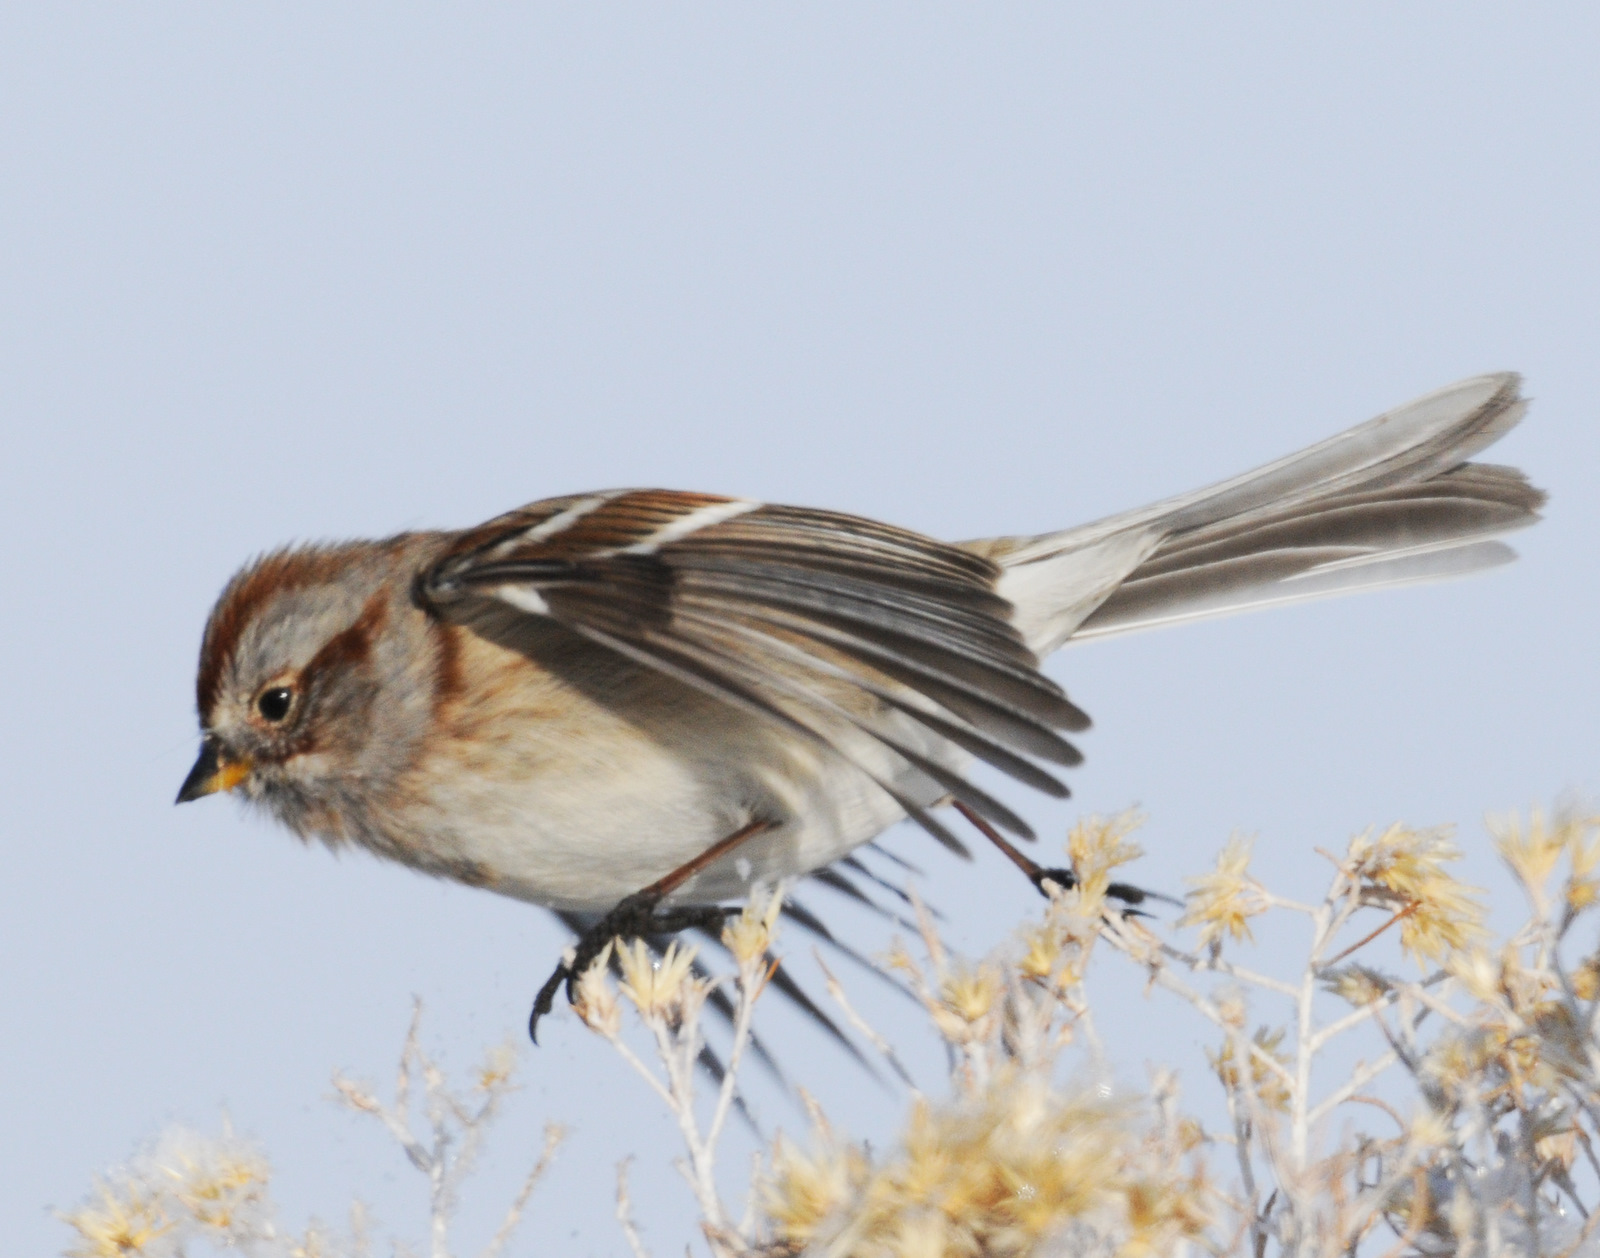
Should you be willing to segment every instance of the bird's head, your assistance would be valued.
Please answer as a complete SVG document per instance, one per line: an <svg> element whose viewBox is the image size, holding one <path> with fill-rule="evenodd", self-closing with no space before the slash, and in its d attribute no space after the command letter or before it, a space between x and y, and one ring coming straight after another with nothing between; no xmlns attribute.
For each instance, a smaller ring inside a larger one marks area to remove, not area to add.
<svg viewBox="0 0 1600 1258"><path fill-rule="evenodd" d="M178 794L179 803L230 790L268 807L300 834L313 831L337 838L346 828L342 800L358 787L392 775L408 758L418 721L427 715L426 679L413 677L407 638L426 632L425 615L412 605L403 575L405 539L378 546L302 547L268 554L242 569L224 589L207 623L200 654L196 694L202 733L200 754Z"/></svg>

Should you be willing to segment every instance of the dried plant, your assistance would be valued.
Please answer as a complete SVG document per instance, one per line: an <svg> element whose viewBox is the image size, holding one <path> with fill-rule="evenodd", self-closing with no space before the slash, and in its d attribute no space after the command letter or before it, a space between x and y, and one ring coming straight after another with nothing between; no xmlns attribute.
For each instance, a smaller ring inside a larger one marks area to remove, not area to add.
<svg viewBox="0 0 1600 1258"><path fill-rule="evenodd" d="M1314 1255L1362 1252L1386 1232L1397 1254L1565 1254L1589 1249L1596 1177L1582 1190L1573 1173L1577 1155L1592 1148L1600 1089L1592 931L1587 953L1572 954L1574 930L1594 901L1589 879L1600 858L1600 821L1570 812L1495 825L1498 850L1530 904L1526 924L1491 948L1479 895L1449 872L1459 853L1446 831L1393 827L1356 836L1338 857L1322 901L1308 906L1273 895L1247 875L1247 850L1231 844L1214 873L1195 880L1183 924L1199 928L1201 943L1194 951L1175 947L1138 920L1108 915L1102 937L1214 1024L1223 1041L1214 1061L1233 1125L1229 1135L1240 1182L1230 1211L1247 1233L1250 1252ZM1311 942L1298 979L1287 981L1242 967L1228 955L1224 940L1242 935L1248 919L1269 911L1300 916L1310 924ZM1312 1070L1336 1039L1364 1031L1379 1038L1381 1050L1319 1094ZM1390 929L1422 975L1412 979L1363 960ZM1360 1103L1385 1115L1382 1135L1350 1125L1335 1136L1334 1119ZM1250 996L1280 1005L1283 1023L1251 1025ZM1317 997L1324 990L1341 999L1347 1012L1328 1017ZM1550 882L1564 858L1570 872L1559 891Z"/></svg>
<svg viewBox="0 0 1600 1258"><path fill-rule="evenodd" d="M1055 894L1043 919L1024 928L1010 946L975 964L952 957L921 904L916 904L922 959L898 944L887 960L914 991L951 1054L951 1095L938 1102L917 1095L898 1150L875 1160L817 1115L809 1153L780 1136L758 1190L764 1211L758 1226L766 1254L881 1255L1161 1254L1208 1232L1216 1207L1195 1125L1179 1116L1171 1075L1159 1076L1151 1105L1114 1100L1104 1084L1059 1081L1064 1052L1076 1043L1097 1044L1083 979L1108 917L1106 894L1112 869L1138 855L1128 840L1132 817L1080 824L1068 842L1080 880L1078 890Z"/></svg>
<svg viewBox="0 0 1600 1258"><path fill-rule="evenodd" d="M348 1234L336 1235L315 1222L298 1235L283 1228L270 1190L271 1168L264 1154L225 1125L217 1138L175 1125L135 1158L105 1175L84 1205L61 1216L78 1236L65 1253L73 1258L185 1258L196 1246L202 1251L236 1251L250 1258L367 1258L371 1251L368 1221L360 1202L352 1204ZM335 1075L334 1086L343 1103L382 1122L429 1186L430 1224L427 1251L431 1258L451 1258L449 1228L460 1183L471 1171L486 1131L512 1086L517 1051L509 1045L491 1050L465 1093L450 1089L439 1066L419 1047L421 1003L416 1004L402 1051L393 1103L384 1104L371 1089ZM552 1161L565 1132L552 1123L545 1128L543 1149L480 1258L501 1258L534 1189ZM414 1079L420 1074L423 1086L423 1124L419 1133L410 1108ZM414 1251L396 1240L395 1253Z"/></svg>
<svg viewBox="0 0 1600 1258"><path fill-rule="evenodd" d="M679 1160L714 1258L953 1258L957 1256L1210 1254L1489 1258L1599 1254L1600 1106L1600 819L1570 810L1492 823L1497 849L1529 906L1525 922L1504 939L1490 936L1483 898L1451 872L1459 853L1448 831L1393 827L1365 832L1326 858L1332 871L1321 900L1303 904L1275 894L1251 876L1249 842L1230 840L1211 872L1193 878L1182 917L1167 927L1107 899L1113 871L1137 858L1134 814L1082 820L1066 845L1077 878L989 957L954 956L915 896L916 948L896 942L883 964L917 997L951 1067L936 1096L914 1088L899 1142L879 1153L856 1140L807 1096L810 1135L772 1138L738 1207L718 1191L717 1164L757 1006L774 972L781 894L759 893L722 934L734 971L718 978L690 948L615 945L580 980L577 1012L676 1119L684 1147ZM160 1146L107 1179L98 1198L67 1219L81 1236L75 1255L174 1254L208 1227L245 1253L333 1253L330 1240L277 1237L260 1154L231 1138L181 1156ZM451 1204L504 1084L493 1058L473 1104L451 1095L417 1047L413 1024L393 1105L341 1082L348 1103L383 1120L429 1183L434 1255L445 1255ZM1085 980L1090 968L1130 964L1144 977L1158 1026L1198 1017L1211 1027L1216 1131L1186 1113L1170 1062L1148 1061L1150 1086L1137 1096L1112 1085L1106 1061L1129 1058L1128 1047L1102 1045ZM1310 941L1292 967L1247 964L1255 931L1278 920L1303 922ZM700 1070L703 1013L720 986L733 1030L720 1079ZM826 983L844 1019L906 1079L894 1049L825 966ZM634 1258L646 1254L632 1211L626 1163L618 1169L617 1217ZM414 1134L406 1099L417 1070L425 1086L428 1136ZM555 1133L490 1251L502 1244L558 1138ZM635 1050L623 1030L632 1019L654 1052Z"/></svg>
<svg viewBox="0 0 1600 1258"><path fill-rule="evenodd" d="M393 1103L385 1105L371 1089L336 1074L333 1085L349 1107L380 1120L415 1168L427 1177L430 1209L429 1258L450 1258L449 1223L456 1207L459 1185L473 1168L488 1127L512 1088L518 1049L510 1043L491 1049L476 1073L470 1090L465 1093L450 1090L438 1065L424 1053L419 1044L421 1001L414 1005L413 1016L402 1051ZM548 1168L566 1132L557 1123L546 1124L542 1151L482 1254L480 1258L498 1258L516 1228L532 1192ZM414 1073L421 1076L424 1093L424 1134L418 1134L410 1109Z"/></svg>
<svg viewBox="0 0 1600 1258"><path fill-rule="evenodd" d="M757 1212L730 1231L724 1206L700 1199L714 1254L853 1256L1212 1253L1281 1254L1565 1255L1600 1251L1591 1222L1600 1184L1600 955L1573 942L1600 902L1600 820L1571 812L1494 825L1498 850L1530 904L1527 921L1505 941L1490 942L1482 898L1450 872L1460 854L1447 831L1396 827L1359 834L1336 856L1322 900L1304 905L1274 894L1250 876L1250 844L1230 840L1212 872L1193 879L1184 914L1170 932L1106 899L1113 870L1137 858L1135 814L1081 821L1067 841L1078 881L1004 947L976 963L953 957L919 904L920 958L898 944L886 960L920 1000L951 1061L948 1095L936 1101L915 1093L898 1149L877 1158L815 1108L808 1147L779 1135L751 1189ZM1173 1071L1154 1061L1149 1095L1125 1101L1082 1077L1109 1056L1096 1033L1084 976L1102 946L1135 963L1151 986L1207 1019L1218 1038L1210 1060L1229 1115L1226 1130L1211 1132L1181 1112ZM632 1004L654 1033L671 1086L652 1085L679 1118L696 1169L709 1155L693 1124L698 1000L669 1017L637 995ZM1311 938L1297 973L1281 977L1241 963L1255 920L1271 913L1304 919ZM597 1000L589 1024L617 1045L620 1014L600 966L585 980ZM1314 1083L1332 1048L1365 1035L1373 1052L1320 1090ZM740 1035L761 989L760 969L745 952L738 977ZM830 973L827 982L847 1021L893 1058ZM675 984L687 963L676 953L652 981ZM1401 975L1390 940L1420 973ZM1258 1018L1252 1003L1279 1007L1277 1017ZM767 901L763 945L770 948L773 914ZM633 952L625 975L645 961Z"/></svg>
<svg viewBox="0 0 1600 1258"><path fill-rule="evenodd" d="M718 1144L737 1101L738 1072L749 1044L753 1011L777 964L769 956L782 904L780 889L762 889L753 894L743 912L727 921L721 939L734 961L733 1040L708 1119L703 1121L695 1106L702 1048L701 1017L713 988L729 980L704 977L695 970L695 949L670 945L658 960L640 940L622 946L614 953L621 981L614 984L609 974L612 951L608 948L580 979L576 1011L590 1029L608 1041L676 1117L688 1159L678 1163L701 1211L701 1227L714 1255L748 1253L755 1221L753 1207L736 1221L722 1202L714 1177ZM651 1034L661 1069L659 1074L621 1039L622 1014L619 991ZM618 1216L634 1254L644 1254L628 1205L625 1168L619 1168Z"/></svg>

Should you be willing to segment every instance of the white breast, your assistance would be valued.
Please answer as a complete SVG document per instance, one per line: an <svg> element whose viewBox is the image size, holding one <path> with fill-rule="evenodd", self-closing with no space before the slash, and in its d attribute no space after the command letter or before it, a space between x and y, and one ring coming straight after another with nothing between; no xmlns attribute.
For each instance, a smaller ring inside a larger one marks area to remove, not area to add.
<svg viewBox="0 0 1600 1258"><path fill-rule="evenodd" d="M805 874L845 855L902 817L902 809L867 776L819 745L749 714L648 676L629 687L578 691L541 674L528 674L526 662L504 653L489 661L502 670L493 690L501 702L464 704L458 737L445 740L406 777L403 807L381 821L381 851L423 868L553 908L603 910L670 873L755 819L770 820L774 825L689 882L674 899L705 903L742 896L753 883ZM876 744L843 730L833 732L883 775L895 773L895 758ZM895 783L921 802L934 803L940 791L926 780ZM907 721L901 736L920 740L921 728Z"/></svg>

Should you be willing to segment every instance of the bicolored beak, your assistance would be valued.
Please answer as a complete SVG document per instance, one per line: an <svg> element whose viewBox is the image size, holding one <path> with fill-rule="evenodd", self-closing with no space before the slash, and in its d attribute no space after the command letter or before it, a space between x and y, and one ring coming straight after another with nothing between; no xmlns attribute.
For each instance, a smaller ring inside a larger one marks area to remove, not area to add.
<svg viewBox="0 0 1600 1258"><path fill-rule="evenodd" d="M176 803L188 802L214 793L230 791L249 776L253 765L248 758L233 760L227 759L215 739L208 737L203 740L199 756L177 795Z"/></svg>

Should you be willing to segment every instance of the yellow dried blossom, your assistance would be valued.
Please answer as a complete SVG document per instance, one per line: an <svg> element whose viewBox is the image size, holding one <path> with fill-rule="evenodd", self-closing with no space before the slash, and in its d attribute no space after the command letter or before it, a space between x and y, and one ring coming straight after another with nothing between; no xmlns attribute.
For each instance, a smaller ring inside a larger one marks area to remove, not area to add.
<svg viewBox="0 0 1600 1258"><path fill-rule="evenodd" d="M1530 817L1526 830L1515 816L1488 819L1488 824L1500 855L1526 887L1537 892L1542 891L1567 845L1566 827L1559 820L1555 826L1547 826L1542 811L1535 809Z"/></svg>
<svg viewBox="0 0 1600 1258"><path fill-rule="evenodd" d="M1525 965L1520 949L1508 942L1502 949L1500 960L1501 989L1515 1012L1528 1019L1536 1019L1556 985L1554 977L1541 967L1531 968Z"/></svg>
<svg viewBox="0 0 1600 1258"><path fill-rule="evenodd" d="M1448 1097L1457 1096L1468 1082L1481 1075L1495 1054L1495 1048L1482 1033L1453 1032L1441 1036L1428 1050L1419 1073L1428 1079Z"/></svg>
<svg viewBox="0 0 1600 1258"><path fill-rule="evenodd" d="M1132 1181L1125 1190L1130 1235L1119 1251L1120 1258L1142 1258L1146 1255L1165 1255L1173 1252L1175 1240L1202 1234L1213 1218L1209 1189L1202 1164L1190 1177L1173 1176L1162 1178L1148 1176Z"/></svg>
<svg viewBox="0 0 1600 1258"><path fill-rule="evenodd" d="M691 972L697 950L692 947L681 949L674 940L657 963L645 941L636 939L619 947L617 955L622 974L621 989L644 1017L661 1016L674 1017L681 1011L689 986L695 982Z"/></svg>
<svg viewBox="0 0 1600 1258"><path fill-rule="evenodd" d="M990 1012L1002 989L1001 975L994 966L982 965L972 968L963 968L953 971L941 985L941 997L944 1005L967 1023L977 1022Z"/></svg>
<svg viewBox="0 0 1600 1258"><path fill-rule="evenodd" d="M944 1133L933 1108L924 1098L917 1098L913 1103L903 1140L905 1155L894 1185L897 1192L904 1194L907 1200L918 1203L937 1197L940 1186L952 1173L948 1148L944 1142Z"/></svg>
<svg viewBox="0 0 1600 1258"><path fill-rule="evenodd" d="M1517 1099L1519 1106L1526 1106L1528 1088L1548 1093L1561 1087L1563 1078L1587 1078L1587 1058L1562 1005L1550 1005L1531 1028L1521 1028L1497 1022L1482 1024L1439 1037L1424 1059L1422 1073L1448 1098L1504 1090Z"/></svg>
<svg viewBox="0 0 1600 1258"><path fill-rule="evenodd" d="M1024 949L1018 961L1018 968L1026 977L1038 980L1046 980L1054 974L1061 958L1062 940L1059 930L1049 921L1028 927L1022 934Z"/></svg>
<svg viewBox="0 0 1600 1258"><path fill-rule="evenodd" d="M204 1156L193 1157L180 1154L173 1159L175 1164L161 1168L174 1183L173 1194L198 1224L226 1233L232 1231L241 1212L261 1205L270 1173L264 1158L251 1151L219 1142L204 1150Z"/></svg>
<svg viewBox="0 0 1600 1258"><path fill-rule="evenodd" d="M1378 892L1378 900L1405 913L1400 922L1401 946L1421 964L1441 959L1483 937L1486 909L1476 897L1482 892L1457 881L1443 866L1461 858L1461 851L1451 840L1449 828L1418 830L1395 824L1375 837L1371 830L1350 841L1347 866L1368 890Z"/></svg>
<svg viewBox="0 0 1600 1258"><path fill-rule="evenodd" d="M727 922L721 936L723 944L728 948L741 968L766 955L771 948L783 902L781 895L776 890L762 888L752 894L741 913Z"/></svg>
<svg viewBox="0 0 1600 1258"><path fill-rule="evenodd" d="M1250 938L1248 919L1266 911L1268 905L1257 884L1247 873L1253 844L1251 840L1237 835L1228 841L1212 873L1188 879L1194 889L1187 894L1188 908L1179 925L1199 925L1201 947L1219 947L1225 934L1236 940Z"/></svg>
<svg viewBox="0 0 1600 1258"><path fill-rule="evenodd" d="M1289 1058L1278 1049L1286 1035L1282 1028L1274 1031L1262 1026L1252 1035L1249 1073L1251 1089L1261 1104L1272 1110L1287 1111L1292 1098L1281 1071L1274 1069L1267 1059L1285 1066ZM1216 1054L1208 1054L1213 1068L1224 1087L1232 1091L1241 1090L1242 1078L1237 1065L1234 1038L1230 1037Z"/></svg>
<svg viewBox="0 0 1600 1258"><path fill-rule="evenodd" d="M1446 967L1449 973L1460 982L1464 988L1474 999L1484 1002L1495 1002L1501 997L1502 981L1502 968L1483 947L1474 947L1468 950L1457 951L1450 959Z"/></svg>
<svg viewBox="0 0 1600 1258"><path fill-rule="evenodd" d="M776 1238L793 1246L805 1246L813 1239L820 1227L850 1200L865 1172L865 1161L857 1151L828 1142L813 1155L805 1154L785 1136L779 1135L773 1152L771 1173L762 1189L763 1202Z"/></svg>
<svg viewBox="0 0 1600 1258"><path fill-rule="evenodd" d="M1127 1255L1168 1253L1179 1239L1199 1234L1209 1216L1202 1180L1162 1169L1162 1163L1148 1158L1135 1170L1141 1147L1130 1126L1130 1112L1091 1093L1067 1093L1051 1087L1048 1078L1004 1071L988 1088L953 1105L916 1104L899 1153L875 1169L858 1159L843 1178L849 1185L841 1192L837 1153L822 1176L808 1162L802 1192L790 1191L776 1232L787 1241L858 1258L953 1258L957 1255L1014 1258L1037 1253L1082 1219L1116 1237ZM774 1163L787 1170L795 1156L781 1145ZM825 1227L817 1221L825 1204L835 1212ZM802 1215L807 1227L795 1228L795 1214Z"/></svg>
<svg viewBox="0 0 1600 1258"><path fill-rule="evenodd" d="M1569 1117L1563 1115L1535 1116L1532 1131L1535 1154L1542 1163L1556 1162L1564 1169L1570 1169L1576 1159L1578 1148L1578 1130Z"/></svg>
<svg viewBox="0 0 1600 1258"><path fill-rule="evenodd" d="M60 1217L80 1234L82 1243L65 1252L73 1258L127 1258L145 1253L152 1243L173 1227L157 1197L131 1185L119 1193L103 1183L100 1187L101 1201Z"/></svg>
<svg viewBox="0 0 1600 1258"><path fill-rule="evenodd" d="M1443 878L1430 885L1425 896L1414 902L1419 906L1400 922L1400 940L1402 947L1416 959L1419 965L1438 961L1483 936L1485 909L1476 896L1476 890L1449 878Z"/></svg>
<svg viewBox="0 0 1600 1258"><path fill-rule="evenodd" d="M914 979L921 977L921 968L899 937L895 937L883 957L883 963L887 969L901 972Z"/></svg>
<svg viewBox="0 0 1600 1258"><path fill-rule="evenodd" d="M1567 834L1567 847L1570 863L1570 873L1563 896L1572 912L1582 912L1600 902L1600 878L1594 877L1600 865L1600 818L1585 817L1570 822Z"/></svg>
<svg viewBox="0 0 1600 1258"><path fill-rule="evenodd" d="M609 980L609 963L616 942L611 940L579 979L573 1008L585 1025L608 1040L614 1038L619 1033L621 1025L621 1011L613 988Z"/></svg>
<svg viewBox="0 0 1600 1258"><path fill-rule="evenodd" d="M1365 1006L1376 1002L1384 997L1392 988L1392 981L1379 971L1360 965L1350 965L1328 973L1323 980L1325 987L1328 991L1355 1006Z"/></svg>
<svg viewBox="0 0 1600 1258"><path fill-rule="evenodd" d="M1080 819L1069 833L1067 847L1073 869L1079 881L1078 889L1083 904L1093 912L1104 898L1112 870L1141 857L1142 851L1137 845L1127 841L1127 836L1143 825L1144 817L1137 809L1129 809L1109 817L1091 815Z"/></svg>
<svg viewBox="0 0 1600 1258"><path fill-rule="evenodd" d="M910 1209L898 1219L888 1249L896 1258L947 1258L956 1239L956 1231L950 1219L937 1209Z"/></svg>
<svg viewBox="0 0 1600 1258"><path fill-rule="evenodd" d="M510 1043L503 1043L489 1049L474 1081L476 1088L486 1093L495 1091L506 1086L514 1074L518 1061L518 1052L516 1046Z"/></svg>
<svg viewBox="0 0 1600 1258"><path fill-rule="evenodd" d="M908 1136L904 1163L887 1168L869 1192L878 1208L900 1201L933 1204L972 1238L975 1253L1025 1252L1066 1219L1102 1205L1105 1196L1120 1186L1121 1159L1114 1152L1128 1141L1117 1113L1103 1104L1052 1096L1040 1080L1019 1080L993 1088L974 1105L940 1110L920 1106L919 1131Z"/></svg>
<svg viewBox="0 0 1600 1258"><path fill-rule="evenodd" d="M1591 955L1581 962L1571 976L1573 989L1578 998L1589 1002L1600 996L1600 956Z"/></svg>
<svg viewBox="0 0 1600 1258"><path fill-rule="evenodd" d="M977 967L960 967L948 973L940 984L938 1005L930 1010L937 1029L950 1041L960 1043L980 1038L987 1033L989 1016L1003 990L1003 980L995 966L982 965Z"/></svg>
<svg viewBox="0 0 1600 1258"><path fill-rule="evenodd" d="M1233 1028L1243 1028L1248 1012L1248 1007L1241 993L1234 989L1224 991L1215 999L1215 1006L1224 1025Z"/></svg>
<svg viewBox="0 0 1600 1258"><path fill-rule="evenodd" d="M1087 955L1085 944L1056 914L1043 921L1029 925L1019 933L1023 949L1016 963L1018 971L1025 977L1042 983L1053 980L1054 990L1064 993L1081 982Z"/></svg>
<svg viewBox="0 0 1600 1258"><path fill-rule="evenodd" d="M288 1252L291 1258L329 1258L334 1252L317 1225L313 1222L303 1238L297 1240L291 1239L288 1244Z"/></svg>
<svg viewBox="0 0 1600 1258"><path fill-rule="evenodd" d="M1415 1149L1422 1150L1442 1149L1453 1147L1456 1141L1455 1131L1449 1117L1430 1109L1425 1109L1413 1117L1407 1132L1408 1143Z"/></svg>

